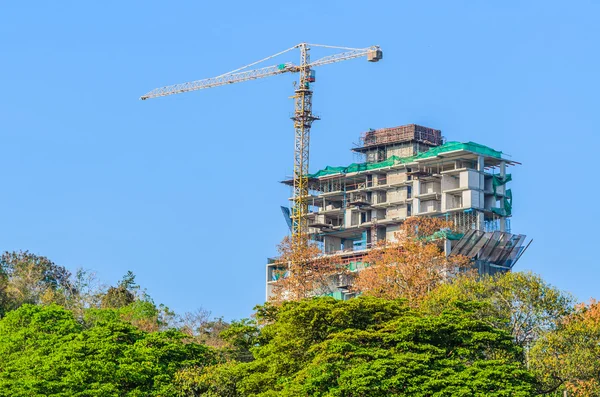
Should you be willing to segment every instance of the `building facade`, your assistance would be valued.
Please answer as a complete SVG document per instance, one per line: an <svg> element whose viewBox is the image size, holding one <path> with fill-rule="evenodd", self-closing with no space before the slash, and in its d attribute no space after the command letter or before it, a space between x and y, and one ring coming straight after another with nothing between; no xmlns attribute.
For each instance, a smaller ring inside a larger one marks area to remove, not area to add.
<svg viewBox="0 0 600 397"><path fill-rule="evenodd" d="M477 262L480 272L487 273L509 270L523 250L525 236L511 234L510 220L512 213L512 191L506 187L512 178L507 169L520 163L505 158L501 152L474 142L445 142L440 130L412 124L403 126L369 131L362 134L359 146L351 150L361 154L365 161L342 167L327 167L309 176L310 196L309 217L309 232L313 241L318 242L324 255L335 255L353 271L360 271L362 259L371 248L382 241L395 241L400 225L410 216L442 217L452 221L460 234L457 240L448 239L444 242L447 254L456 253L465 254ZM267 266L267 299L276 277L276 260L270 260ZM341 290L339 297L346 296Z"/></svg>

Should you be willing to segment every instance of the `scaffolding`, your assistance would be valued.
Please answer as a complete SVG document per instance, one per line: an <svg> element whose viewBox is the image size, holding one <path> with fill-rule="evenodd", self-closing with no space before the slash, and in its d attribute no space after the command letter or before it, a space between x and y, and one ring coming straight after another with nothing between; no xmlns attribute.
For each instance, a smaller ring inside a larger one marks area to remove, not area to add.
<svg viewBox="0 0 600 397"><path fill-rule="evenodd" d="M389 145L394 143L411 142L416 142L423 143L430 146L438 146L443 144L443 138L441 134L441 130L438 130L414 124L411 124L402 126L368 131L361 134L360 141L360 147L352 149L356 151L364 151L376 146Z"/></svg>

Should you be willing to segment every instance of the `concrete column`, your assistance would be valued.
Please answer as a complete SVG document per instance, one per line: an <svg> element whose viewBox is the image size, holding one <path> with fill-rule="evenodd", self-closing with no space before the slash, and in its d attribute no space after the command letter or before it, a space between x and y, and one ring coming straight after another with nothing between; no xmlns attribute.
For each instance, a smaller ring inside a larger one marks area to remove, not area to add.
<svg viewBox="0 0 600 397"><path fill-rule="evenodd" d="M412 202L412 209L411 216L413 216L419 213L420 211L420 200L418 199L413 199Z"/></svg>
<svg viewBox="0 0 600 397"><path fill-rule="evenodd" d="M506 174L506 164L503 160L500 163L500 176L505 178ZM500 225L500 231L502 232L506 232L506 221L505 217L501 217L499 221ZM504 209L504 199L503 197L500 201L500 208ZM504 184L504 191L506 191L506 187Z"/></svg>
<svg viewBox="0 0 600 397"><path fill-rule="evenodd" d="M479 208L485 208L485 197L484 193L485 185L485 176L484 178L485 165L484 156L478 156L477 163L477 169L479 173L479 177L478 196Z"/></svg>
<svg viewBox="0 0 600 397"><path fill-rule="evenodd" d="M412 215L417 215L420 211L420 201L417 197L420 193L420 181L418 180L414 180L413 183L412 198L413 196L412 204L413 202Z"/></svg>
<svg viewBox="0 0 600 397"><path fill-rule="evenodd" d="M477 170L481 172L483 172L485 168L484 159L484 157L482 156L478 156L477 161Z"/></svg>
<svg viewBox="0 0 600 397"><path fill-rule="evenodd" d="M451 251L451 241L447 239L445 239L444 242L444 252L445 256L449 256Z"/></svg>
<svg viewBox="0 0 600 397"><path fill-rule="evenodd" d="M484 231L485 231L485 223L484 212L480 211L477 211L477 230Z"/></svg>

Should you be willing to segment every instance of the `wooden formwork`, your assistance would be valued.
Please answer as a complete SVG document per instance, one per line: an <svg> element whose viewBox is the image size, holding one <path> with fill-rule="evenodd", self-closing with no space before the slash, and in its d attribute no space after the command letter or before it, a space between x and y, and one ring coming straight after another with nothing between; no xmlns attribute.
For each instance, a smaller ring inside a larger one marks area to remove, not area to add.
<svg viewBox="0 0 600 397"><path fill-rule="evenodd" d="M408 142L412 141L421 142L433 146L437 146L443 144L443 140L440 129L438 130L413 124L412 124L402 126L368 131L362 134L360 140L362 148L366 148L393 143Z"/></svg>

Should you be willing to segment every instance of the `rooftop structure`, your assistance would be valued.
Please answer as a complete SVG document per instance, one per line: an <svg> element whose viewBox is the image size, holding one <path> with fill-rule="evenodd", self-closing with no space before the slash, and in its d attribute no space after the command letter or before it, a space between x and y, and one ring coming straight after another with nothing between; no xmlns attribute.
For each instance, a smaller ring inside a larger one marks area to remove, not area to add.
<svg viewBox="0 0 600 397"><path fill-rule="evenodd" d="M439 130L411 124L403 126L369 131L362 134L359 147L351 149L364 155L364 162L338 167L329 166L309 175L309 231L311 238L320 245L324 254L339 256L341 263L347 263L351 270L360 270L364 255L381 240L394 241L401 225L409 216L441 217L453 221L461 235L445 238L446 254L460 253L475 259L481 273L509 271L523 249L524 236L511 234L510 219L512 212L512 193L506 184L513 178L506 169L519 163L505 158L501 152L474 142L445 142ZM270 286L274 281L276 264L267 264L267 298L270 293ZM292 181L283 181L289 185Z"/></svg>
<svg viewBox="0 0 600 397"><path fill-rule="evenodd" d="M365 154L367 162L371 162L382 161L393 155L404 157L417 153L426 151L432 147L441 145L443 142L441 131L413 124L403 126L374 130L370 130L360 135L360 142L361 146L351 149L356 152Z"/></svg>

